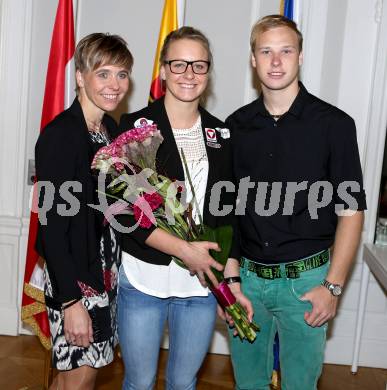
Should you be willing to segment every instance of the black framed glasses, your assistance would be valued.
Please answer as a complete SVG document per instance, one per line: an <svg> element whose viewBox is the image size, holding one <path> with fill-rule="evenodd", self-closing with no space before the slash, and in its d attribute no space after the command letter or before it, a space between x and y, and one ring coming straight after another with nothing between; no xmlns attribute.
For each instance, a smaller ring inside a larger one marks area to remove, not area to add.
<svg viewBox="0 0 387 390"><path fill-rule="evenodd" d="M210 66L210 61L205 61L201 60L197 61L173 60L170 60L168 61L164 61L164 63L169 65L170 71L175 74L181 74L185 73L189 65L191 65L191 66L193 73L198 74L207 74L209 70Z"/></svg>

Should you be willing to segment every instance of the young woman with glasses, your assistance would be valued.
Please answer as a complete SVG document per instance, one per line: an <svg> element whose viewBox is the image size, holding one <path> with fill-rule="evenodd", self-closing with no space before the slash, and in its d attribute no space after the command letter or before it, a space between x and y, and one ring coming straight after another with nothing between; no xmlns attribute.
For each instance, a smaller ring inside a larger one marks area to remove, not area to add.
<svg viewBox="0 0 387 390"><path fill-rule="evenodd" d="M138 228L131 233L124 235L122 240L123 254L119 282L118 315L120 344L125 367L124 389L152 389L155 383L159 352L165 325L168 324L169 350L166 378L166 389L194 389L196 385L196 376L210 345L215 323L217 306L215 298L205 285L205 274L213 281L212 267L221 270L222 266L209 255L209 249L217 249L217 244L208 242L187 242L175 237L156 227L149 229ZM213 227L233 223L232 216L219 217L215 215L225 204L233 205L233 194L223 191L218 210L209 210L211 188L219 181L232 181L232 171L230 160L230 136L223 123L200 106L199 102L208 85L212 57L208 40L201 32L191 27L183 27L167 35L160 56L160 74L166 89L165 96L138 112L122 115L119 131L125 131L143 123L156 123L164 138L157 155L158 172L186 183L187 201L191 200L192 196L181 157L181 149L185 155L195 191L199 210L194 207L193 216L197 223L199 211L203 215L204 223ZM237 257L237 245L234 246L225 270L225 276L239 276L238 263L233 257ZM252 316L251 305L241 292L239 282L230 285L237 298ZM181 268L172 261L172 255L184 261L187 269ZM133 217L127 216L119 220L123 224L134 225Z"/></svg>

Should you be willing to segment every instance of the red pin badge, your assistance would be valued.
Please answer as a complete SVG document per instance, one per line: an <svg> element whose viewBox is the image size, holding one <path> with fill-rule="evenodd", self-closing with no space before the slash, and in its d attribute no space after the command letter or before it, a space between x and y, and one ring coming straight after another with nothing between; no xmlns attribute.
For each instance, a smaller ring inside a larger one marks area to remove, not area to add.
<svg viewBox="0 0 387 390"><path fill-rule="evenodd" d="M212 142L217 142L216 132L215 129L209 128L205 128L206 137L207 141Z"/></svg>

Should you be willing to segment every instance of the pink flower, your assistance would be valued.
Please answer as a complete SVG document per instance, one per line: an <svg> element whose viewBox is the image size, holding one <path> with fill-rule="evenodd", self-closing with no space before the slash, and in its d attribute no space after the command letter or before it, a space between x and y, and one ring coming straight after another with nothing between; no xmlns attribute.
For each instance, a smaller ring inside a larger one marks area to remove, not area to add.
<svg viewBox="0 0 387 390"><path fill-rule="evenodd" d="M154 210L158 208L163 202L163 198L162 197L159 193L156 192L151 194L146 193L143 195L144 199L148 202L151 207L152 210Z"/></svg>
<svg viewBox="0 0 387 390"><path fill-rule="evenodd" d="M163 139L159 130L156 124L153 124L131 129L123 133L119 136L109 145L101 148L96 154L92 163L92 168L100 170L106 173L122 172L125 168L125 161L132 164L137 165L143 168L146 167L155 170L155 162L157 150Z"/></svg>
<svg viewBox="0 0 387 390"><path fill-rule="evenodd" d="M156 225L156 220L153 214L153 210L157 209L163 202L163 198L157 193L150 194L146 193L137 199L133 205L133 211L135 220L140 222L140 227L145 228L151 228L152 224Z"/></svg>
<svg viewBox="0 0 387 390"><path fill-rule="evenodd" d="M142 142L146 139L154 135L154 134L157 130L158 132L157 125L153 124L149 125L131 129L125 132L118 137L117 138L114 142L118 145L123 145L128 144L132 142Z"/></svg>

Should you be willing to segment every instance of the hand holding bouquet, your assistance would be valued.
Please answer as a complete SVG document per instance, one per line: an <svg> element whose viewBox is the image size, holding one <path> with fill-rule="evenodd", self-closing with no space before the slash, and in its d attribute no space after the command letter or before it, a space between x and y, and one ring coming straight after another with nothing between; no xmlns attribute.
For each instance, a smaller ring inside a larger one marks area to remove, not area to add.
<svg viewBox="0 0 387 390"><path fill-rule="evenodd" d="M132 214L136 222L135 227L149 228L153 225L177 237L203 249L203 241L217 243L220 251L213 250L218 246L210 244L207 249L210 253L213 259L224 266L227 261L231 246L232 238L232 226L222 226L214 229L204 225L201 216L199 225L194 222L191 215L192 205L184 205L179 196L184 189L184 184L172 180L156 172L156 157L157 151L163 139L156 125L147 125L129 130L122 134L109 145L100 149L95 156L92 163L92 167L109 176L111 181L105 191L105 195L116 200L104 213L107 221L111 221L115 214L126 213ZM250 322L243 307L238 303L225 281L221 271L213 267L211 272L203 273L208 285L220 304L232 318L240 339L247 338L251 343L256 337L256 332L260 329L254 322ZM188 171L184 153L182 153L183 160L193 196L193 202L197 201ZM179 258L173 257L174 262L187 269L186 264Z"/></svg>

